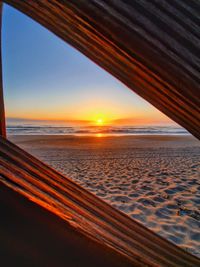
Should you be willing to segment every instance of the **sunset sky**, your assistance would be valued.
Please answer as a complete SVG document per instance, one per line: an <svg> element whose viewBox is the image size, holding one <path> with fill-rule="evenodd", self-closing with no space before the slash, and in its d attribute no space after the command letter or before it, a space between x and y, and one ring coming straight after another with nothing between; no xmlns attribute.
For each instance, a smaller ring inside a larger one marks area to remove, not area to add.
<svg viewBox="0 0 200 267"><path fill-rule="evenodd" d="M73 48L65 43L53 34L26 16L4 4L3 21L3 32L2 36L3 48L3 70L4 92L7 118L61 121L69 123L110 124L134 125L143 124L172 124L172 121L134 93L116 79L88 59Z"/></svg>

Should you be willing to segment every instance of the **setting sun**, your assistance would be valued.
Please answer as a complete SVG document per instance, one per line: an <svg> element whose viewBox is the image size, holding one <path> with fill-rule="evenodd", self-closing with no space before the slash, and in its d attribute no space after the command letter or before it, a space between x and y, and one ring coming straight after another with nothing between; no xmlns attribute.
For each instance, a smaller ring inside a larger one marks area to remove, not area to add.
<svg viewBox="0 0 200 267"><path fill-rule="evenodd" d="M102 118L98 118L100 119L97 119L96 124L100 126L103 125L104 122Z"/></svg>

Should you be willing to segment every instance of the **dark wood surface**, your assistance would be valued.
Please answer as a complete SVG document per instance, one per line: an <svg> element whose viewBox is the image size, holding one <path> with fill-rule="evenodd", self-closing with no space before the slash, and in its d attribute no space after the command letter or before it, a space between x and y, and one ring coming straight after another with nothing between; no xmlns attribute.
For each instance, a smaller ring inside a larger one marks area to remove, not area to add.
<svg viewBox="0 0 200 267"><path fill-rule="evenodd" d="M119 267L123 266L128 267L134 266L133 263L121 255L101 244L95 242L90 239L86 238L72 227L54 214L42 208L8 187L3 185L0 181L0 212L1 216L0 227L0 263L2 267L74 267L105 267L110 267L112 266Z"/></svg>
<svg viewBox="0 0 200 267"><path fill-rule="evenodd" d="M195 266L200 266L200 260L167 241L104 202L75 183L57 172L27 153L5 139L0 138L0 182L16 191L33 202L55 214L66 223L67 230L70 226L76 233L81 235L85 243L93 241L99 249L99 255L97 252L96 261L99 261L98 257L102 252L102 246L111 252L111 257L117 253L120 266L127 266L131 262L132 266ZM40 216L34 216L35 210L41 213L42 209L34 205L33 212L30 204L29 213L32 214L32 219L36 224L40 224ZM0 227L9 221L6 214L1 214ZM15 221L14 216L7 227L15 227ZM13 236L12 242L19 244L20 238ZM32 231L37 232L33 223L29 229L31 234ZM80 245L77 240L77 255L83 251L79 251ZM10 246L10 257L14 252L14 247ZM15 209L15 198L14 196L11 209ZM49 250L43 250L44 257L49 254ZM47 211L43 210L46 219L48 218ZM3 246L2 236L0 235L1 245ZM16 196L16 204L20 196ZM30 237L26 236L27 244ZM85 246L86 254L89 247ZM6 192L2 197L6 199ZM38 243L40 239L40 234L38 234ZM18 216L22 216L22 211ZM65 259L67 262L67 253ZM60 227L59 223L56 227ZM20 222L23 223L23 218ZM4 235L5 240L7 235ZM26 209L28 209L25 202ZM16 209L16 216L18 212ZM37 254L37 247L35 252ZM49 227L47 222L47 228Z"/></svg>
<svg viewBox="0 0 200 267"><path fill-rule="evenodd" d="M1 50L1 34L0 35L0 136L6 137L6 133L5 118L4 102L3 93L3 89L2 72L2 67ZM1 29L2 25L1 26L2 18L2 2L0 2L0 33L1 33Z"/></svg>
<svg viewBox="0 0 200 267"><path fill-rule="evenodd" d="M5 0L5 2L20 10L43 25L58 36L73 46L116 77L124 83L131 89L148 101L172 119L184 127L194 135L200 139L200 26L200 1L194 0L117 0L75 0L67 1L51 0L31 1Z"/></svg>

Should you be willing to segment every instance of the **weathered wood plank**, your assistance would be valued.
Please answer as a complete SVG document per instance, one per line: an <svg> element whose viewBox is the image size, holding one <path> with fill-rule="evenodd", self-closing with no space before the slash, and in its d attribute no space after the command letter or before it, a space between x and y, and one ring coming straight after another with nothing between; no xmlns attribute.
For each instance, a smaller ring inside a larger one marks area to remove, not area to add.
<svg viewBox="0 0 200 267"><path fill-rule="evenodd" d="M1 46L1 35L2 19L2 4L0 1L0 135L4 137L6 137L6 133L5 118L4 102L3 93L3 89L2 72L2 63Z"/></svg>
<svg viewBox="0 0 200 267"><path fill-rule="evenodd" d="M87 1L83 0L61 1L56 0L46 1L27 1L5 0L5 2L17 8L37 21L79 50L94 61L127 85L130 88L200 139L200 26L200 2L192 0L188 1L184 0L180 1L176 0L120 0L116 1L112 0L93 0Z"/></svg>
<svg viewBox="0 0 200 267"><path fill-rule="evenodd" d="M83 266L88 267L123 267L133 267L132 261L130 261L123 256L111 250L102 244L99 244L86 238L71 227L64 221L54 214L42 208L6 186L4 186L0 181L0 212L1 216L0 227L0 252L1 266L10 267L68 267L79 267Z"/></svg>
<svg viewBox="0 0 200 267"><path fill-rule="evenodd" d="M86 240L92 239L95 243L100 244L117 253L132 262L132 266L199 266L200 260L189 254L160 237L155 234L119 211L116 210L69 179L63 176L8 141L0 137L0 181L9 187L23 195L27 198L55 214L62 219L76 231L84 236Z"/></svg>

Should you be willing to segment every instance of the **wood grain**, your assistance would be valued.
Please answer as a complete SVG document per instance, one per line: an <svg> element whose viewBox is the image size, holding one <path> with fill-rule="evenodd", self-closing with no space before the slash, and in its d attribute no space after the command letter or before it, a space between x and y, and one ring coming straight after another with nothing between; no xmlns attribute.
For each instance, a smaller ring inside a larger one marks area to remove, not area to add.
<svg viewBox="0 0 200 267"><path fill-rule="evenodd" d="M92 240L97 244L103 245L113 253L113 251L128 260L134 266L199 266L200 260L165 240L119 211L110 206L69 179L65 177L8 141L0 137L0 181L7 186L34 202L53 213L66 222L66 225L70 225L73 230L84 236L85 240Z"/></svg>
<svg viewBox="0 0 200 267"><path fill-rule="evenodd" d="M5 0L5 2L20 10L43 25L58 36L76 48L95 62L120 80L134 91L172 119L184 127L195 136L200 138L200 26L200 2L193 0L188 1L186 0L122 0L81 0L63 1L53 0L29 1Z"/></svg>
<svg viewBox="0 0 200 267"><path fill-rule="evenodd" d="M102 244L97 243L90 239L86 238L63 220L51 212L46 210L4 185L0 181L0 212L1 216L0 227L0 252L1 266L11 267L15 266L26 267L78 267L82 266L89 267L109 267L113 266L118 267L129 267L133 266L133 263L120 254Z"/></svg>

